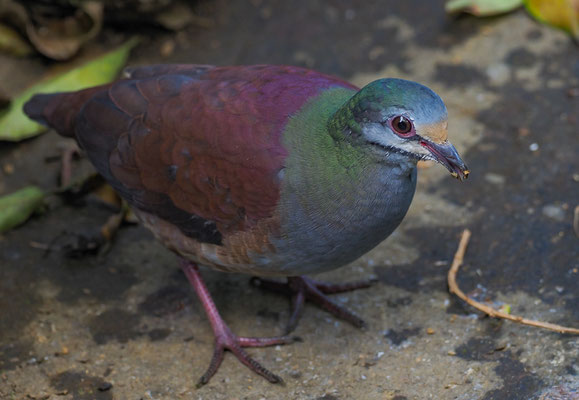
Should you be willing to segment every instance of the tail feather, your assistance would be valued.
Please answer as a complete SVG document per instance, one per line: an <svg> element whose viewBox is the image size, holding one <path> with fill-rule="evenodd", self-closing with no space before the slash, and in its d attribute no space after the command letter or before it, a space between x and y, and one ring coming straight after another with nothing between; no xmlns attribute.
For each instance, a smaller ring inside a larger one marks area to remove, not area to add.
<svg viewBox="0 0 579 400"><path fill-rule="evenodd" d="M60 134L67 137L74 137L74 120L84 105L86 101L98 91L102 90L103 86L99 86L75 92L68 92L34 95L23 107L24 113L30 118L43 125L53 128Z"/></svg>
<svg viewBox="0 0 579 400"><path fill-rule="evenodd" d="M30 118L39 123L43 125L52 127L52 124L49 120L48 116L53 113L48 110L53 110L55 103L55 98L61 94L59 93L55 93L51 94L39 94L35 95L24 105L23 110L26 115Z"/></svg>

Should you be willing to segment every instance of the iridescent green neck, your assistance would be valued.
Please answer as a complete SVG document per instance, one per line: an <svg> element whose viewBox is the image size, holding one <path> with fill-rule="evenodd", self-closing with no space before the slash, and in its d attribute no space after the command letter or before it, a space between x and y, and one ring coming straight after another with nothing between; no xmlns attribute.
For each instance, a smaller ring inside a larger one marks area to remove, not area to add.
<svg viewBox="0 0 579 400"><path fill-rule="evenodd" d="M349 113L342 111L348 107L341 108L355 93L355 91L341 88L327 90L306 104L297 115L291 117L283 135L283 143L290 153L286 163L286 173L290 174L289 179L317 181L316 184L323 185L326 189L343 187L342 185L357 179L369 162L368 155L359 147L353 146L344 134L344 127L352 127L355 122L351 119L346 121Z"/></svg>
<svg viewBox="0 0 579 400"><path fill-rule="evenodd" d="M337 109L329 119L327 124L330 135L337 141L341 141L348 137L360 135L361 131L361 127L354 117L354 111L357 107L358 102L352 100L352 95L350 94L349 98Z"/></svg>

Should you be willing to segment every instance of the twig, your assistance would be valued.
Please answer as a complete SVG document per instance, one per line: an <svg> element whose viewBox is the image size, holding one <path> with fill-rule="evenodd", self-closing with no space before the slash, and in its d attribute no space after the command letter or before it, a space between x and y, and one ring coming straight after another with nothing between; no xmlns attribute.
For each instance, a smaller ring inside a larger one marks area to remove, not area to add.
<svg viewBox="0 0 579 400"><path fill-rule="evenodd" d="M471 234L470 230L465 229L462 234L458 248L456 252L450 269L447 276L448 280L449 291L455 294L460 298L473 307L485 313L491 317L507 319L518 323L547 329L561 333L574 334L579 334L579 329L561 326L560 325L526 319L522 317L509 314L496 310L472 299L465 295L463 291L458 286L456 282L456 276L459 269L463 262L464 256Z"/></svg>
<svg viewBox="0 0 579 400"><path fill-rule="evenodd" d="M61 157L60 187L66 187L70 185L72 176L72 162L74 155L80 155L80 150L76 142L61 142L59 148L60 146L62 154Z"/></svg>

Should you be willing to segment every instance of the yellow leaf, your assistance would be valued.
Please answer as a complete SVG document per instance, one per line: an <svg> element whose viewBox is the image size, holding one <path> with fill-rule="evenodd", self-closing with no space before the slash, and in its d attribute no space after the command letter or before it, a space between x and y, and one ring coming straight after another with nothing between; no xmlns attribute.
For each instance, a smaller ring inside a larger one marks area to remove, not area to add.
<svg viewBox="0 0 579 400"><path fill-rule="evenodd" d="M131 40L118 48L105 54L78 67L65 72L58 76L43 80L24 91L12 101L6 112L2 113L0 117L0 140L13 141L18 141L38 135L47 128L29 119L22 111L22 106L35 94L77 90L107 83L115 79L125 64L130 51L136 44L136 40Z"/></svg>
<svg viewBox="0 0 579 400"><path fill-rule="evenodd" d="M524 0L525 7L530 14L539 21L553 26L563 30L569 33L577 39L579 39L579 0Z"/></svg>

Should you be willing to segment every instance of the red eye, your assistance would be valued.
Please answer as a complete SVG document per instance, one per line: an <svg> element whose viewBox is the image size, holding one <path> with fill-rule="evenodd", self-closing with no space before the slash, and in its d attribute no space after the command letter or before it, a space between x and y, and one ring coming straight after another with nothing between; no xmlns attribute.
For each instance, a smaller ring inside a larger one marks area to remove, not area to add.
<svg viewBox="0 0 579 400"><path fill-rule="evenodd" d="M414 134L412 122L407 118L403 116L396 116L391 122L392 129L398 134L406 137L410 136Z"/></svg>

